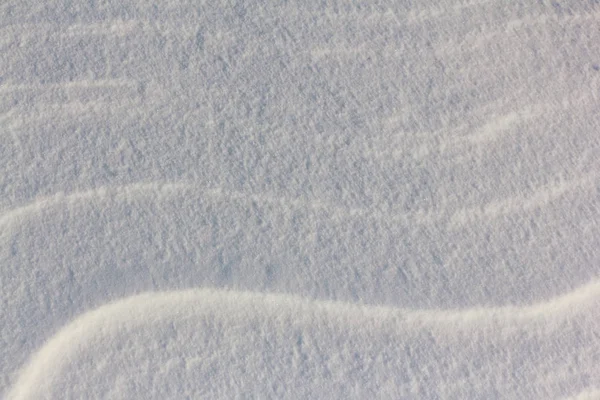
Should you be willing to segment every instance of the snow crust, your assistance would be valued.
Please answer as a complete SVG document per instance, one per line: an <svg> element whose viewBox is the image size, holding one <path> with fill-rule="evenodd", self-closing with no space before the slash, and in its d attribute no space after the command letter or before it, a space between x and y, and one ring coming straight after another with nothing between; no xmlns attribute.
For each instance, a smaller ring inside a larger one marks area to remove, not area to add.
<svg viewBox="0 0 600 400"><path fill-rule="evenodd" d="M0 399L93 398L153 399L184 398L597 399L600 393L600 2L452 0L346 2L309 0L281 2L172 0L156 3L134 0L80 1L54 0L42 2L10 0L0 3Z"/></svg>

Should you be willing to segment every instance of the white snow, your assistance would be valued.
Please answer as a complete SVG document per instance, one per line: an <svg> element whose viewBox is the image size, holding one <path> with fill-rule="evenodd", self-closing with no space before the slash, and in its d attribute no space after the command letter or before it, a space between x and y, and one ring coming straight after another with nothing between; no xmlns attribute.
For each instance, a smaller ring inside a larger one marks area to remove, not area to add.
<svg viewBox="0 0 600 400"><path fill-rule="evenodd" d="M600 371L596 366L599 351L590 351L576 339L600 328L597 317L599 284L594 284L553 301L524 308L496 308L459 311L417 311L306 300L292 296L206 290L155 293L131 297L84 314L54 336L32 359L9 394L8 399L85 398L91 393L101 398L131 398L140 396L140 388L150 398L184 398L254 396L262 398L379 397L492 398L496 396L520 398L552 396L566 391L564 386L600 379ZM531 346L550 352L533 368L520 357L512 357Z"/></svg>
<svg viewBox="0 0 600 400"><path fill-rule="evenodd" d="M158 4L139 0L69 1L10 0L0 3L0 399L108 398L123 399L239 398L600 399L600 2L461 0L343 2L312 0L279 2L170 0Z"/></svg>

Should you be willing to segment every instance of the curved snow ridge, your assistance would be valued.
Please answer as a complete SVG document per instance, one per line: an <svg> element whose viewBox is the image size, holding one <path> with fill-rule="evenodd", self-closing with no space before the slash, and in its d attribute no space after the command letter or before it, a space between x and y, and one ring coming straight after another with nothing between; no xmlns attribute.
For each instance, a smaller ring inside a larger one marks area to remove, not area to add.
<svg viewBox="0 0 600 400"><path fill-rule="evenodd" d="M157 197L194 190L201 191L204 196L237 200L243 200L294 208L298 209L303 208L328 211L335 218L353 217L357 216L376 217L370 210L362 209L350 209L317 200L305 200L279 197L266 194L246 193L235 191L228 191L221 188L204 188L192 182L164 182L158 181L145 183L133 183L125 185L101 187L87 190L77 191L69 193L61 192L48 196L39 198L28 204L7 210L0 217L0 226L9 227L13 224L46 210L58 207L72 206L78 204L83 204L95 201L107 201L113 199L124 201L130 201L140 196ZM388 215L380 215L382 219L388 219Z"/></svg>
<svg viewBox="0 0 600 400"><path fill-rule="evenodd" d="M201 190L205 196L238 200L244 200L295 208L327 211L334 219L340 219L360 217L369 219L425 225L442 222L447 216L443 209L437 213L417 211L408 214L394 215L381 211L362 208L348 208L314 199L310 200L284 198L266 194L246 193L234 191L227 191L220 188L203 188L192 182L158 182L134 183L125 185L101 187L93 189L68 193L60 192L50 196L40 198L28 204L10 209L0 215L0 227L9 227L14 223L51 208L90 202L114 199L129 201L140 196L159 196L178 193L182 193L186 190ZM492 201L480 207L455 210L450 216L449 224L452 228L461 227L484 219L488 221L503 215L508 215L520 211L541 208L575 189L589 190L595 187L598 177L597 173L589 173L572 180L564 180L538 188L529 196L510 197Z"/></svg>
<svg viewBox="0 0 600 400"><path fill-rule="evenodd" d="M352 357L367 360L385 355L396 361L369 367L363 364L353 369L366 386L408 374L407 380L421 379L421 372L405 372L406 363L419 362L411 352L423 347L423 343L433 338L431 345L441 351L426 349L422 362L439 367L440 357L451 357L456 368L443 372L431 386L439 388L432 398L447 390L456 392L467 386L474 390L486 381L476 376L473 382L456 381L462 368L468 368L474 357L482 357L482 364L490 364L487 371L500 384L512 385L559 380L551 374L562 374L561 379L579 380L582 370L588 373L600 355L600 343L597 337L582 344L568 338L600 329L600 282L595 282L548 302L526 307L479 308L454 311L422 311L325 301L312 301L288 295L205 289L141 294L108 304L84 314L62 329L37 352L22 371L7 398L11 400L51 398L50 393L61 393L67 386L78 388L87 387L86 391L106 390L85 385L110 386L109 370L156 362L155 357L178 358L188 373L193 370L190 363L202 364L204 358L227 364L227 360L261 359L258 366L247 365L241 369L257 368L269 377L278 377L277 373L262 370L274 366L264 364L265 351L274 351L277 359L290 355L293 369L304 359L304 370L345 368L328 359L342 357L344 366ZM321 353L296 360L289 347L301 346L304 339L312 342ZM231 376L222 379L236 381L234 390L247 390L254 385L269 386L269 382L245 381L241 383ZM346 383L352 374L345 369L338 373ZM570 389L579 391L584 398L586 388L574 384ZM170 375L169 368L154 368L155 373ZM228 365L222 365L220 373L227 373ZM534 354L519 355L527 348ZM503 349L503 354L485 354ZM506 371L510 371L511 378L506 382ZM549 363L558 363L556 367L547 368Z"/></svg>
<svg viewBox="0 0 600 400"><path fill-rule="evenodd" d="M187 188L191 185L184 183L173 183L152 182L148 183L137 183L113 187L101 187L93 189L68 193L60 192L50 196L40 198L28 204L8 210L0 216L0 226L10 227L14 223L24 218L28 218L33 214L38 213L50 208L67 205L68 206L75 204L89 202L95 200L103 200L117 197L126 199L141 193L166 193Z"/></svg>
<svg viewBox="0 0 600 400"><path fill-rule="evenodd" d="M584 391L572 397L567 398L570 400L595 400L600 399L600 389L591 389Z"/></svg>

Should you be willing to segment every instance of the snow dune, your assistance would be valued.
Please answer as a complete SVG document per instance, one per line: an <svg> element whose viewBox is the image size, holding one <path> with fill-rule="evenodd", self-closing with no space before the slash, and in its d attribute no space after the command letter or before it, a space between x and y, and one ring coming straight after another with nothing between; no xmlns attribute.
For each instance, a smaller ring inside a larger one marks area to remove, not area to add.
<svg viewBox="0 0 600 400"><path fill-rule="evenodd" d="M37 352L19 377L7 399L85 398L92 393L99 398L234 398L239 397L296 398L440 398L451 399L508 397L518 398L577 395L583 399L590 383L600 379L600 337L596 334L600 328L600 283L596 282L557 299L530 307L513 307L451 311L416 311L307 300L291 296L221 291L207 289L143 294L106 305L85 314L66 326Z"/></svg>
<svg viewBox="0 0 600 400"><path fill-rule="evenodd" d="M503 2L496 0L329 2L306 0L279 3L175 0L154 4L137 0L90 2L10 0L0 3L0 398L174 398L189 397L356 398L600 398L598 313L600 265L600 5L596 1Z"/></svg>

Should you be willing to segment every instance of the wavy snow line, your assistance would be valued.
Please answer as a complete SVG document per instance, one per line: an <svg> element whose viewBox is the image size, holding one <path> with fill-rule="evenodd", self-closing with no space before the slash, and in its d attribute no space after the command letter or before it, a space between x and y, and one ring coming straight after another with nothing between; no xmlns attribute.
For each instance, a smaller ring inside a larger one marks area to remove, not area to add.
<svg viewBox="0 0 600 400"><path fill-rule="evenodd" d="M531 193L506 197L491 201L480 206L460 208L446 214L444 209L429 211L416 210L412 213L413 217L405 216L400 218L394 216L386 217L382 214L381 218L387 221L424 224L437 224L444 223L448 228L453 230L465 228L472 224L476 224L482 221L489 222L502 217L526 211L540 209L561 198L573 190L589 190L594 188L597 180L596 174L586 174L576 179L560 181L535 188Z"/></svg>
<svg viewBox="0 0 600 400"><path fill-rule="evenodd" d="M569 399L567 400L595 400L600 399L600 389L590 389L583 392L582 392L575 396L567 398Z"/></svg>
<svg viewBox="0 0 600 400"><path fill-rule="evenodd" d="M576 179L560 181L537 188L534 192L526 196L517 196L498 200L487 203L481 207L473 208L466 208L458 211L451 216L451 226L458 227L484 219L494 219L504 215L540 208L558 198L575 189L590 189L596 186L597 175L593 173L580 176Z"/></svg>
<svg viewBox="0 0 600 400"><path fill-rule="evenodd" d="M67 207L81 203L118 199L122 201L129 201L136 196L160 197L172 194L179 194L183 191L198 188L190 183L138 183L114 187L105 187L68 194L62 193L39 199L30 204L12 209L0 216L0 237L9 233L12 226L37 213L41 213L50 208L61 206ZM580 187L594 187L596 180L596 174L588 174L574 180L549 185L541 188L528 197L520 197L491 203L480 209L473 209L456 212L450 221L457 226L470 221L473 217L488 218L495 217L520 210L527 210L541 206L563 195L570 190ZM600 292L600 281L599 281L540 305L525 307L477 308L455 312L446 310L430 311L436 320L441 318L454 320L468 316L478 318L483 315L505 316L518 315L525 317L542 314L549 310L569 308L569 302L578 301L584 296L590 297L595 292ZM289 207L306 207L328 211L334 216L343 211L343 216L359 216L369 218L377 215L361 210L350 210L342 208L338 210L331 204L293 199L285 199L254 194L227 192L220 189L202 189L205 196L246 201L257 201ZM381 218L391 219L382 213Z"/></svg>
<svg viewBox="0 0 600 400"><path fill-rule="evenodd" d="M8 84L0 86L0 93L20 91L39 91L55 89L87 89L110 88L121 88L125 87L130 88L137 88L138 82L133 80L119 79L88 79L82 80L33 84Z"/></svg>
<svg viewBox="0 0 600 400"><path fill-rule="evenodd" d="M8 227L24 218L47 209L60 206L70 206L75 204L89 202L95 200L104 200L116 198L125 199L131 199L131 196L150 194L164 194L182 191L188 189L204 190L204 194L210 197L224 197L239 200L255 201L297 207L303 207L322 210L328 210L333 213L342 211L348 215L361 215L366 211L360 210L353 210L335 206L330 204L318 201L279 198L272 196L238 192L228 192L218 188L203 189L190 182L168 183L156 182L136 183L126 185L109 187L101 187L88 190L69 193L60 192L56 194L38 199L29 204L11 209L0 215L0 226Z"/></svg>
<svg viewBox="0 0 600 400"><path fill-rule="evenodd" d="M86 35L100 35L121 36L125 36L137 30L140 30L141 25L140 21L135 19L131 20L112 20L95 23L82 23L70 25L67 27L62 35L69 37Z"/></svg>
<svg viewBox="0 0 600 400"><path fill-rule="evenodd" d="M48 375L52 381L54 371L58 371L97 337L116 331L126 331L149 323L154 324L172 317L175 310L177 319L185 320L190 317L206 315L221 316L227 320L244 321L251 315L270 320L283 321L290 318L303 326L327 327L331 323L344 326L347 330L358 329L365 332L398 333L406 329L439 328L450 328L458 332L463 326L479 329L485 324L523 328L523 318L529 323L550 318L562 320L572 320L575 314L583 315L597 308L600 302L600 281L596 281L562 296L540 304L522 307L477 308L455 311L417 311L388 307L366 306L337 302L308 300L289 295L203 289L140 294L102 306L75 319L50 339L32 358L20 374L8 397L13 400L31 398L39 388L38 382ZM582 393L581 397L589 398L588 393Z"/></svg>
<svg viewBox="0 0 600 400"><path fill-rule="evenodd" d="M486 117L486 120L476 126L471 126L463 124L450 128L443 128L415 133L403 132L395 132L391 139L387 137L384 141L376 137L370 139L372 148L362 153L377 159L389 159L390 156L399 159L412 158L416 160L426 159L430 154L445 153L451 150L461 150L461 154L465 152L465 146L482 147L506 137L511 138L507 133L513 131L522 124L547 117L551 113L556 114L557 110L566 111L576 107L580 107L595 96L595 92L590 92L572 99L570 95L560 97L554 101L549 101L526 105L517 110L513 107L499 115L487 116L491 108L505 106L506 101L493 102L480 107L481 111L474 112L472 116ZM407 142L405 138L409 135L419 139L417 144L412 147L407 147ZM402 119L402 116L390 116L383 123L393 126L395 121Z"/></svg>
<svg viewBox="0 0 600 400"><path fill-rule="evenodd" d="M492 2L489 0L473 0L465 2L460 2L450 7L431 6L427 8L415 9L410 10L405 21L411 24L421 24L425 21L443 19L447 19L452 17L466 9L485 5Z"/></svg>
<svg viewBox="0 0 600 400"><path fill-rule="evenodd" d="M189 184L175 183L158 183L137 183L114 187L102 187L83 191L79 191L67 194L63 192L56 193L56 194L38 199L29 204L11 209L0 216L0 226L8 227L24 218L28 217L32 214L38 213L50 208L62 205L68 206L82 202L88 202L97 199L101 200L118 197L128 197L128 196L146 192L151 192L158 193L184 189L190 186Z"/></svg>
<svg viewBox="0 0 600 400"><path fill-rule="evenodd" d="M442 209L437 213L417 211L407 215L391 215L383 211L358 208L346 208L318 200L290 199L260 194L226 191L219 188L202 189L190 182L169 183L163 182L151 182L149 183L136 183L112 187L103 187L66 194L62 192L38 199L29 204L11 209L0 215L0 226L9 227L25 218L53 207L64 205L68 206L98 200L104 200L116 198L129 199L133 196L151 194L166 194L196 188L204 191L205 196L260 202L264 203L326 211L334 218L340 219L357 217L396 222L426 224L443 222L447 217ZM590 173L576 179L564 181L539 187L530 196L519 196L492 201L479 208L464 208L451 213L449 224L454 228L483 219L490 219L524 210L539 208L577 188L592 188L596 183L598 175Z"/></svg>

